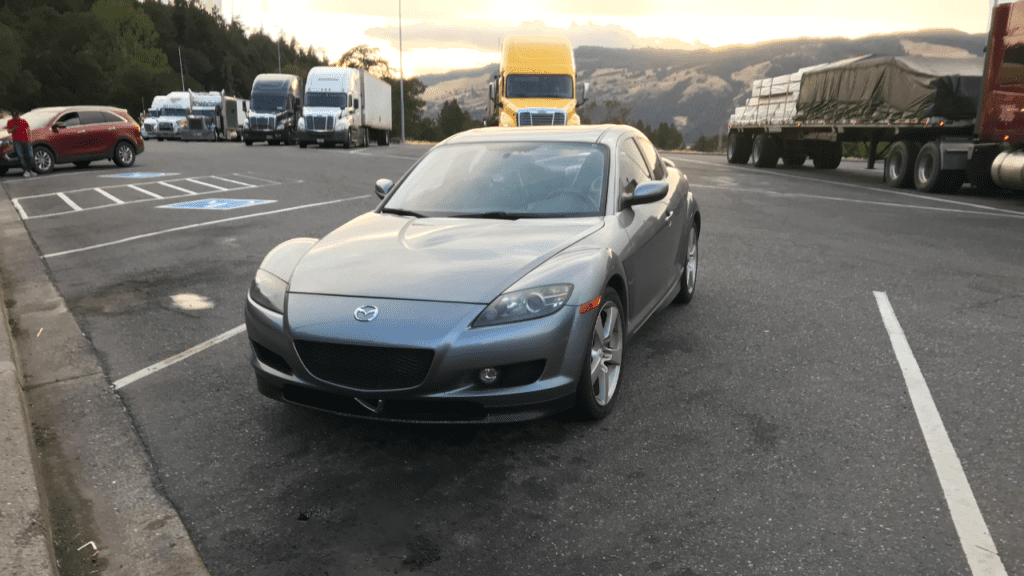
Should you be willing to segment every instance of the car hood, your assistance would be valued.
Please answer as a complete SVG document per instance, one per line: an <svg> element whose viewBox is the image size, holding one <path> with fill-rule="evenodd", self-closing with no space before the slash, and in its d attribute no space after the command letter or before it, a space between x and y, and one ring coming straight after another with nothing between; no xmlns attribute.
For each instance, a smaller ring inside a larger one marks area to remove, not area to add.
<svg viewBox="0 0 1024 576"><path fill-rule="evenodd" d="M304 293L487 304L521 277L561 251L600 229L604 223L600 218L503 220L454 218L411 218L387 214L369 213L354 220L323 238L306 253L292 272L289 291Z"/></svg>

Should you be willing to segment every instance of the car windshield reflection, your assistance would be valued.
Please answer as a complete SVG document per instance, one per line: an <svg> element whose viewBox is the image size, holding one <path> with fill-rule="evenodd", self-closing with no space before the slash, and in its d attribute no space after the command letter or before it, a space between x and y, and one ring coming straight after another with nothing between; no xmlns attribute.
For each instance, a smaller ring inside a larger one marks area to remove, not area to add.
<svg viewBox="0 0 1024 576"><path fill-rule="evenodd" d="M488 142L440 146L427 155L399 185L385 207L386 212L402 211L437 217L464 217L505 219L597 216L603 214L607 176L608 152L605 146L579 143L519 142Z"/></svg>

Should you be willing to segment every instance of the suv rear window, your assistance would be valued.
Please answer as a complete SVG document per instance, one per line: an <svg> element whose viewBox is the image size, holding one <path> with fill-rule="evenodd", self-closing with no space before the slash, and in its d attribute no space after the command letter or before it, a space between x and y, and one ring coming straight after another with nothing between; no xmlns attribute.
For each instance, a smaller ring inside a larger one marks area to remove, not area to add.
<svg viewBox="0 0 1024 576"><path fill-rule="evenodd" d="M84 111L79 111L79 117L83 125L107 123L102 111L90 111L86 110Z"/></svg>
<svg viewBox="0 0 1024 576"><path fill-rule="evenodd" d="M102 112L104 119L104 121L108 123L121 123L125 122L124 118L112 112L104 111Z"/></svg>

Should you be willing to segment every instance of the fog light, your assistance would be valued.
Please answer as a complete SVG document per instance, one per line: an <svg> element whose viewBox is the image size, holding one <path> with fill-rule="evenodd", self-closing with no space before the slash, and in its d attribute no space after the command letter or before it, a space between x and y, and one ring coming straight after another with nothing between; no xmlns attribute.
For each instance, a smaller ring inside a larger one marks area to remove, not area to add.
<svg viewBox="0 0 1024 576"><path fill-rule="evenodd" d="M495 368L485 368L479 371L479 378L482 383L487 384L491 384L495 383L498 379L499 375L499 371Z"/></svg>

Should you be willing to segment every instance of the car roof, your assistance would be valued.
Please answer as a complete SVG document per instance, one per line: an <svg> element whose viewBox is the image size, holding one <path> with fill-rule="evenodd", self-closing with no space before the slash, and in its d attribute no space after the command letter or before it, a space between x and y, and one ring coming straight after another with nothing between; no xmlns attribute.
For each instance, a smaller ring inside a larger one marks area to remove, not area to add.
<svg viewBox="0 0 1024 576"><path fill-rule="evenodd" d="M522 127L513 127L503 128L491 127L474 129L456 134L443 141L440 145L482 142L507 142L548 141L553 142L608 143L613 141L623 134L642 135L637 129L627 125L603 124L599 125Z"/></svg>
<svg viewBox="0 0 1024 576"><path fill-rule="evenodd" d="M102 105L72 105L68 106L62 106L35 108L31 111L49 112L58 113L69 111L86 111L99 110L117 112L127 112L125 109L112 106Z"/></svg>

